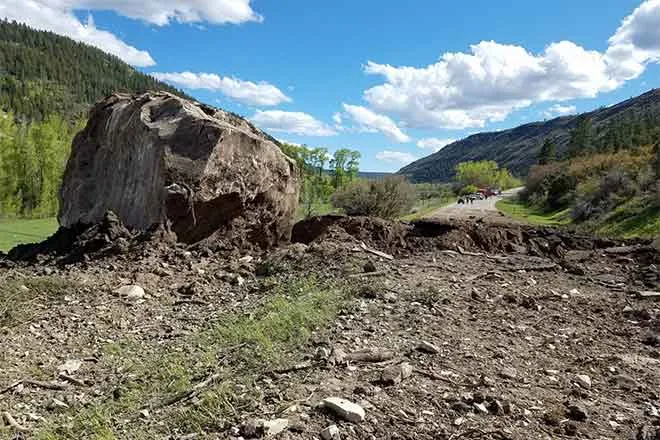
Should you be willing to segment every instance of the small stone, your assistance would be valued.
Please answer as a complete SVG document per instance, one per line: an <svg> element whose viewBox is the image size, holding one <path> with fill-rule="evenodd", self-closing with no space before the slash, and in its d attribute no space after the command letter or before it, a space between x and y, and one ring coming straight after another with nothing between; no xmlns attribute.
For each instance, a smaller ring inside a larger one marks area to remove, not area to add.
<svg viewBox="0 0 660 440"><path fill-rule="evenodd" d="M335 365L344 363L347 359L347 355L345 351L340 348L339 348L334 347L332 351L329 361L331 364L335 364Z"/></svg>
<svg viewBox="0 0 660 440"><path fill-rule="evenodd" d="M413 367L408 363L405 362L398 365L392 365L387 367L382 371L381 376L381 381L386 384L392 385L396 385L400 383L405 379L411 376L413 372Z"/></svg>
<svg viewBox="0 0 660 440"><path fill-rule="evenodd" d="M417 345L416 349L419 351L429 354L436 354L440 352L439 348L433 344L427 341L422 341Z"/></svg>
<svg viewBox="0 0 660 440"><path fill-rule="evenodd" d="M513 380L517 378L517 372L514 368L508 367L506 367L500 371L500 376L506 379L508 379Z"/></svg>
<svg viewBox="0 0 660 440"><path fill-rule="evenodd" d="M140 414L143 418L148 419L150 416L149 410L148 409L144 409L138 412L140 413Z"/></svg>
<svg viewBox="0 0 660 440"><path fill-rule="evenodd" d="M263 432L265 437L273 437L287 429L289 423L287 419L279 418L281 419L276 419L268 421L262 421Z"/></svg>
<svg viewBox="0 0 660 440"><path fill-rule="evenodd" d="M582 422L586 421L588 418L588 413L584 407L584 406L578 404L574 404L567 407L566 413L568 417L572 420Z"/></svg>
<svg viewBox="0 0 660 440"><path fill-rule="evenodd" d="M335 425L330 425L322 430L320 434L322 439L325 440L340 440L341 438L340 432L338 427Z"/></svg>
<svg viewBox="0 0 660 440"><path fill-rule="evenodd" d="M585 389L590 389L592 385L591 379L588 375L582 374L580 374L575 376L575 382L581 387Z"/></svg>
<svg viewBox="0 0 660 440"><path fill-rule="evenodd" d="M391 303L395 303L398 299L398 297L396 293L389 291L385 291L387 292L383 293L382 298L385 301Z"/></svg>
<svg viewBox="0 0 660 440"><path fill-rule="evenodd" d="M358 423L363 421L365 417L365 410L360 406L343 398L333 397L324 399L323 406L333 412L340 417L349 422Z"/></svg>
<svg viewBox="0 0 660 440"><path fill-rule="evenodd" d="M68 374L72 374L78 370L82 366L82 362L79 360L70 360L72 359L68 360L63 364L57 367L58 371L64 373Z"/></svg>
<svg viewBox="0 0 660 440"><path fill-rule="evenodd" d="M579 290L574 288L575 289L570 290L569 293L571 295L578 295L580 294Z"/></svg>
<svg viewBox="0 0 660 440"><path fill-rule="evenodd" d="M460 426L465 423L465 418L461 417L459 417L455 419L453 423L456 426Z"/></svg>
<svg viewBox="0 0 660 440"><path fill-rule="evenodd" d="M477 412L485 415L489 414L489 412L485 405L482 403L474 403L473 405Z"/></svg>
<svg viewBox="0 0 660 440"><path fill-rule="evenodd" d="M612 382L622 389L631 390L638 388L639 384L635 379L630 376L623 374L618 374L612 378Z"/></svg>
<svg viewBox="0 0 660 440"><path fill-rule="evenodd" d="M119 296L127 301L132 302L138 302L142 300L146 295L144 289L138 285L126 285L128 286L123 286L116 290L116 292Z"/></svg>
<svg viewBox="0 0 660 440"><path fill-rule="evenodd" d="M451 405L451 409L459 413L466 413L471 412L472 408L471 405L461 401L457 401Z"/></svg>

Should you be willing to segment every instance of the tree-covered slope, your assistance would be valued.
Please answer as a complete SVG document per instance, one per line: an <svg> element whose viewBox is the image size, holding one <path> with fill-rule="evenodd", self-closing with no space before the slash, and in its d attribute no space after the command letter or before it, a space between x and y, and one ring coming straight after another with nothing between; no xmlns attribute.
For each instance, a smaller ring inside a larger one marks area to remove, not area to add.
<svg viewBox="0 0 660 440"><path fill-rule="evenodd" d="M492 160L519 176L524 176L532 165L537 162L541 147L547 138L555 144L560 156L568 154L571 137L571 132L577 127L581 117L589 120L591 136L589 148L595 151L623 149L660 140L660 89L654 89L642 95L612 106L581 115L566 116L547 121L527 124L508 130L476 134L447 146L438 152L414 162L401 169L398 173L406 175L414 182L449 181L454 177L456 164L467 161Z"/></svg>
<svg viewBox="0 0 660 440"><path fill-rule="evenodd" d="M34 30L26 25L0 20L0 110L13 113L19 117L39 120L54 113L67 117L75 116L85 111L90 104L111 93L120 91L129 92L140 92L148 90L164 90L184 96L181 92L172 87L136 70L119 59L98 49L49 32Z"/></svg>

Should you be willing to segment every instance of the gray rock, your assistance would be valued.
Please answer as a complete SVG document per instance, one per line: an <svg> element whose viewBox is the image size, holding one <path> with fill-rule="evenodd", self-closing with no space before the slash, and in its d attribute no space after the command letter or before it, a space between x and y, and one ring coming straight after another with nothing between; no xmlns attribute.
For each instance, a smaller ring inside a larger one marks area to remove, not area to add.
<svg viewBox="0 0 660 440"><path fill-rule="evenodd" d="M408 363L405 362L397 365L391 365L387 367L382 371L381 376L381 381L386 384L391 385L395 385L401 383L405 379L411 376L413 372L413 367Z"/></svg>
<svg viewBox="0 0 660 440"><path fill-rule="evenodd" d="M130 302L136 302L143 299L146 295L144 290L141 286L137 285L126 285L128 286L123 286L114 291L123 299Z"/></svg>
<svg viewBox="0 0 660 440"><path fill-rule="evenodd" d="M322 430L320 434L322 439L325 440L339 440L341 439L341 435L339 429L336 425L330 425Z"/></svg>
<svg viewBox="0 0 660 440"><path fill-rule="evenodd" d="M91 111L88 125L74 139L71 156L67 164L60 193L59 223L64 227L99 223L107 211L113 211L127 228L144 231L156 224L170 223L179 240L186 242L196 242L218 231L234 231L233 226L241 225L258 244L270 245L290 238L298 200L299 180L295 162L286 157L272 139L246 121L225 112L185 100L166 92L152 92L139 95L115 94L96 104Z"/></svg>
<svg viewBox="0 0 660 440"><path fill-rule="evenodd" d="M630 376L623 374L618 374L612 378L612 382L620 388L628 390L632 390L638 388L639 386L638 382Z"/></svg>
<svg viewBox="0 0 660 440"><path fill-rule="evenodd" d="M426 341L422 341L417 345L416 349L419 351L430 354L436 354L440 352L440 350L438 347L431 343Z"/></svg>
<svg viewBox="0 0 660 440"><path fill-rule="evenodd" d="M365 417L365 411L361 406L342 398L335 397L331 397L326 399L322 402L324 407L328 409L340 417L349 422L358 423L363 421Z"/></svg>
<svg viewBox="0 0 660 440"><path fill-rule="evenodd" d="M287 429L289 423L287 419L280 418L280 419L269 420L267 421L262 421L263 433L266 438L273 437Z"/></svg>
<svg viewBox="0 0 660 440"><path fill-rule="evenodd" d="M566 412L566 415L572 420L582 422L586 421L588 418L588 413L585 407L579 404L568 405Z"/></svg>
<svg viewBox="0 0 660 440"><path fill-rule="evenodd" d="M490 413L489 412L485 405L482 403L474 403L473 405L475 409L476 409L478 413L486 415Z"/></svg>
<svg viewBox="0 0 660 440"><path fill-rule="evenodd" d="M583 374L579 374L575 376L575 383L576 383L581 387L587 390L591 388L592 384L591 379L588 375Z"/></svg>
<svg viewBox="0 0 660 440"><path fill-rule="evenodd" d="M517 373L516 369L509 367L504 367L500 372L500 376L506 379L508 379L513 380L517 378Z"/></svg>

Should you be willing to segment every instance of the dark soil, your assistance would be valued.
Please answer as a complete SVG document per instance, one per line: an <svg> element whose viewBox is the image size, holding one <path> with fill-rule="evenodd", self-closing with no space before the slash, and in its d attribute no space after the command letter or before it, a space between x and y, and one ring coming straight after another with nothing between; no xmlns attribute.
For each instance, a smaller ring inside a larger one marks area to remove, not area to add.
<svg viewBox="0 0 660 440"><path fill-rule="evenodd" d="M234 245L219 238L190 246L175 243L161 230L135 236L109 216L104 223L81 231L60 232L41 246L16 248L2 263L0 282L12 301L0 301L0 334L4 338L0 362L0 412L7 411L27 432L0 423L0 438L238 438L248 420L286 418L289 426L277 439L319 439L321 430L334 423L347 439L656 439L660 428L660 309L656 298L639 296L636 292L660 290L660 253L648 242L617 242L577 236L550 229L468 223L392 223L377 219L328 216L309 220L294 226L293 244L269 251ZM295 344L288 338L273 362L248 344L227 344L211 362L205 357L211 344L232 339L217 332L217 325L227 325L236 315L277 321L265 339L296 333ZM304 333L262 311L276 290L284 293L277 310L297 317L293 304L303 286L316 283L338 293L324 298L338 307L324 325L320 315ZM365 408L365 421L350 424L317 405L329 396L343 397ZM383 368L407 361L415 372L397 384L381 382ZM390 350L393 354L380 362L351 361L350 353L364 349ZM116 295L117 287L137 283L147 292L145 297L132 303ZM177 396L172 378L185 378L179 389L200 386L191 399L183 398L164 406L158 403ZM66 379L57 370L70 359L81 363ZM215 372L224 379L206 388L204 380ZM423 341L435 348L418 349ZM391 260L373 251L392 254ZM52 390L38 384L58 385Z"/></svg>

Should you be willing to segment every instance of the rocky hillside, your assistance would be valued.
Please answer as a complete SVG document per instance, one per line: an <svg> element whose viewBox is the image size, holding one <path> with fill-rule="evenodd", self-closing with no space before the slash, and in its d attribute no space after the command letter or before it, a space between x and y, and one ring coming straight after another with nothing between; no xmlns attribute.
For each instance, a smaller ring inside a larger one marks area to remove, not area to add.
<svg viewBox="0 0 660 440"><path fill-rule="evenodd" d="M30 119L40 119L47 115L55 113L66 117L75 116L86 111L89 105L114 92L142 92L148 90L168 91L186 97L183 93L152 77L139 72L119 59L98 49L49 32L34 30L26 25L0 20L0 110L9 111Z"/></svg>
<svg viewBox="0 0 660 440"><path fill-rule="evenodd" d="M561 155L566 152L570 137L570 131L575 128L580 115L559 117L548 121L527 124L511 129L497 132L479 133L454 143L431 155L414 162L401 169L398 173L407 175L414 182L447 181L453 177L455 166L461 162L473 160L496 160L500 166L508 168L516 175L525 175L530 166L536 163L540 148L546 138L553 139ZM591 120L595 137L604 142L606 136L610 135L613 128L626 127L634 134L638 121L644 122L650 119L657 122L660 117L660 89L654 89L646 93L612 106L584 114Z"/></svg>

